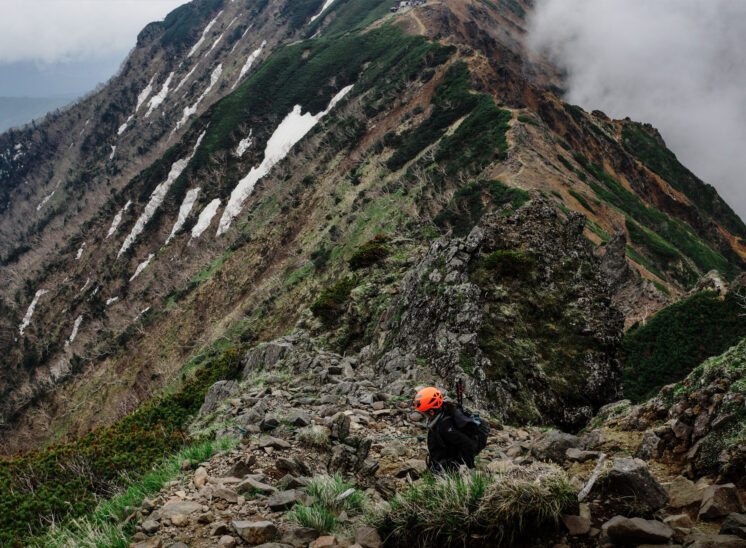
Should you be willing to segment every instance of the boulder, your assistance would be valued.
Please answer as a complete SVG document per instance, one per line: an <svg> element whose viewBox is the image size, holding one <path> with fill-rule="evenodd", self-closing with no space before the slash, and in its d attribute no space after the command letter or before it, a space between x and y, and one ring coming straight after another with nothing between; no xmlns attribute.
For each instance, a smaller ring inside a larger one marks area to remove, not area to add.
<svg viewBox="0 0 746 548"><path fill-rule="evenodd" d="M746 539L746 515L737 513L731 513L723 523L719 532L722 535L733 535L741 538Z"/></svg>
<svg viewBox="0 0 746 548"><path fill-rule="evenodd" d="M272 436L266 435L268 436L263 436L256 440L256 446L263 448L270 447L276 449L289 449L291 446L291 444L284 440Z"/></svg>
<svg viewBox="0 0 746 548"><path fill-rule="evenodd" d="M277 535L277 528L271 521L245 521L233 520L232 525L241 538L251 545L256 545L272 541Z"/></svg>
<svg viewBox="0 0 746 548"><path fill-rule="evenodd" d="M703 494L701 490L697 488L694 482L682 476L678 476L668 485L667 489L670 498L668 506L675 508L682 508L701 501Z"/></svg>
<svg viewBox="0 0 746 548"><path fill-rule="evenodd" d="M290 417L289 421L293 426L298 427L305 427L311 425L312 421L310 414L302 410L298 410L293 413Z"/></svg>
<svg viewBox="0 0 746 548"><path fill-rule="evenodd" d="M393 440L388 442L387 442L385 447L381 451L381 455L387 457L396 458L405 456L407 452L406 446L399 440Z"/></svg>
<svg viewBox="0 0 746 548"><path fill-rule="evenodd" d="M351 423L350 417L341 412L338 412L329 419L328 418L327 425L331 432L330 437L334 439L344 439L349 435Z"/></svg>
<svg viewBox="0 0 746 548"><path fill-rule="evenodd" d="M702 502L699 512L699 518L707 520L715 519L726 516L732 513L740 513L743 509L743 505L738 492L734 484L731 483L722 485L713 485L707 488L703 493Z"/></svg>
<svg viewBox="0 0 746 548"><path fill-rule="evenodd" d="M240 390L237 382L233 380L228 381L222 380L215 383L209 387L205 396L205 400L199 411L199 415L204 415L212 412L217 409L222 401L237 394Z"/></svg>
<svg viewBox="0 0 746 548"><path fill-rule="evenodd" d="M601 454L600 452L583 450L573 447L567 449L565 455L567 461L574 462L585 462L589 460L593 460L599 458Z"/></svg>
<svg viewBox="0 0 746 548"><path fill-rule="evenodd" d="M236 486L236 491L240 494L244 494L251 491L258 492L269 493L273 493L278 490L274 487L269 485L258 481L254 479L249 477L244 480Z"/></svg>
<svg viewBox="0 0 746 548"><path fill-rule="evenodd" d="M286 356L292 351L293 345L287 342L277 341L259 345L247 352L242 360L243 369L242 378L246 378L253 372L259 370L271 370L275 364Z"/></svg>
<svg viewBox="0 0 746 548"><path fill-rule="evenodd" d="M233 537L229 535L224 535L220 537L218 542L218 546L222 548L233 548L237 545L237 540Z"/></svg>
<svg viewBox="0 0 746 548"><path fill-rule="evenodd" d="M302 493L295 490L289 490L285 491L281 491L271 495L267 501L267 504L274 512L288 510L297 502L301 499Z"/></svg>
<svg viewBox="0 0 746 548"><path fill-rule="evenodd" d="M550 460L559 463L565 463L567 450L571 448L576 448L580 445L580 441L578 437L571 434L553 430L550 430L539 437L534 443L531 448L531 453L537 460Z"/></svg>
<svg viewBox="0 0 746 548"><path fill-rule="evenodd" d="M199 489L205 485L208 477L206 469L203 467L199 467L195 472L193 478L193 482L195 487Z"/></svg>
<svg viewBox="0 0 746 548"><path fill-rule="evenodd" d="M666 506L670 498L663 488L653 477L642 460L630 458L618 458L613 461L612 467L601 476L594 484L588 496L591 499L616 499L621 501L634 500L635 508L644 513L651 513Z"/></svg>
<svg viewBox="0 0 746 548"><path fill-rule="evenodd" d="M395 474L396 478L403 478L408 475L414 479L419 478L424 473L427 468L427 464L424 460L414 459L408 459L399 468Z"/></svg>
<svg viewBox="0 0 746 548"><path fill-rule="evenodd" d="M663 447L663 442L654 430L646 430L643 435L641 442L637 449L636 454L637 457L644 460L650 460L659 456Z"/></svg>
<svg viewBox="0 0 746 548"><path fill-rule="evenodd" d="M182 514L176 514L171 517L171 522L174 526L179 527L185 527L189 522L189 518L186 516Z"/></svg>
<svg viewBox="0 0 746 548"><path fill-rule="evenodd" d="M563 515L562 518L563 522L567 528L570 535L574 536L587 534L590 532L591 524L591 520L587 517L576 515Z"/></svg>
<svg viewBox="0 0 746 548"><path fill-rule="evenodd" d="M241 459L234 463L229 470L227 474L228 477L233 477L241 479L250 474L252 470L252 466L255 464L256 460L255 456L252 454L248 460Z"/></svg>
<svg viewBox="0 0 746 548"><path fill-rule="evenodd" d="M227 502L234 504L238 501L238 494L235 490L225 487L217 487L213 492L213 497L216 498L221 499Z"/></svg>
<svg viewBox="0 0 746 548"><path fill-rule="evenodd" d="M161 515L165 518L171 519L174 515L181 514L188 517L191 514L199 511L202 509L202 505L196 502L190 501L174 501L164 505L161 510Z"/></svg>
<svg viewBox="0 0 746 548"><path fill-rule="evenodd" d="M359 545L363 548L383 548L383 543L376 529L369 527L362 527L355 532L355 543Z"/></svg>
<svg viewBox="0 0 746 548"><path fill-rule="evenodd" d="M260 424L260 429L265 432L272 431L279 427L280 423L279 419L273 414L267 413L264 417Z"/></svg>
<svg viewBox="0 0 746 548"><path fill-rule="evenodd" d="M294 527L285 532L281 540L284 543L289 544L297 548L305 548L318 537L318 533L315 529L308 527Z"/></svg>
<svg viewBox="0 0 746 548"><path fill-rule="evenodd" d="M628 518L621 516L616 516L603 525L602 528L611 540L622 545L638 543L637 544L645 543L660 544L667 543L673 536L674 532L669 526L659 521L651 520L647 520L640 518Z"/></svg>
<svg viewBox="0 0 746 548"><path fill-rule="evenodd" d="M156 532L160 529L160 523L152 519L148 519L143 522L141 526L144 532L148 534L152 534Z"/></svg>
<svg viewBox="0 0 746 548"><path fill-rule="evenodd" d="M322 536L313 541L309 546L309 548L334 548L338 545L334 536Z"/></svg>

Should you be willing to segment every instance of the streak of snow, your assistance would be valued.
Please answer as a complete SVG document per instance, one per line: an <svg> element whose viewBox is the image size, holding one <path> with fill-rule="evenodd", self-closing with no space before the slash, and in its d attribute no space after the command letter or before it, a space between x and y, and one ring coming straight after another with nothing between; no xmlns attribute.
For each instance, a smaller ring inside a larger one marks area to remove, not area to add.
<svg viewBox="0 0 746 548"><path fill-rule="evenodd" d="M22 149L23 146L22 143L16 143L18 144L14 145L14 150L18 151Z"/></svg>
<svg viewBox="0 0 746 548"><path fill-rule="evenodd" d="M78 333L78 331L83 319L83 315L79 315L74 322L73 329L71 334L67 341L66 340L65 346L70 346L74 341Z"/></svg>
<svg viewBox="0 0 746 548"><path fill-rule="evenodd" d="M136 321L139 319L151 309L151 307L149 306L139 312L140 313L136 316L134 321Z"/></svg>
<svg viewBox="0 0 746 548"><path fill-rule="evenodd" d="M224 12L221 10L213 20L209 22L203 31L202 35L198 41L193 47L188 54L187 57L191 57L202 44L206 38L207 34L220 16Z"/></svg>
<svg viewBox="0 0 746 548"><path fill-rule="evenodd" d="M234 53L233 52L243 39L249 31L253 26L253 23L251 23L244 32L239 40L238 39L232 48L230 53Z"/></svg>
<svg viewBox="0 0 746 548"><path fill-rule="evenodd" d="M241 140L238 145L235 153L240 159L245 152L251 146L253 142L253 129L250 129L249 135L244 139Z"/></svg>
<svg viewBox="0 0 746 548"><path fill-rule="evenodd" d="M25 330L29 325L35 309L40 297L49 292L48 290L40 289L36 293L24 317L22 322L19 327L19 331L21 336L23 336Z"/></svg>
<svg viewBox="0 0 746 548"><path fill-rule="evenodd" d="M55 188L50 194L43 198L43 199L37 206L36 210L39 211L54 195L59 187L61 183L61 179L55 187Z"/></svg>
<svg viewBox="0 0 746 548"><path fill-rule="evenodd" d="M191 211L200 191L200 187L198 187L188 191L180 208L177 219L173 227L171 232L164 245L168 245L171 240L182 227Z"/></svg>
<svg viewBox="0 0 746 548"><path fill-rule="evenodd" d="M174 90L174 93L178 92L179 90L186 82L191 76L199 65L201 63L197 62L193 68L190 71L180 82Z"/></svg>
<svg viewBox="0 0 746 548"><path fill-rule="evenodd" d="M207 205L200 214L197 222L192 229L191 235L192 239L199 238L202 234L209 226L217 211L221 203L220 199L216 198Z"/></svg>
<svg viewBox="0 0 746 548"><path fill-rule="evenodd" d="M144 229L147 223L161 204L173 182L179 177L194 155L206 132L203 132L199 137L190 155L173 163L167 179L156 187L152 194L148 203L129 234L126 238L117 256L118 259L134 242L139 235Z"/></svg>
<svg viewBox="0 0 746 548"><path fill-rule="evenodd" d="M154 257L155 255L151 253L146 260L139 264L134 273L129 280L131 282L148 266Z"/></svg>
<svg viewBox="0 0 746 548"><path fill-rule="evenodd" d="M86 243L84 242L81 246L77 252L76 259L76 260L80 260L81 257Z"/></svg>
<svg viewBox="0 0 746 548"><path fill-rule="evenodd" d="M344 88L333 97L326 110L322 111L315 115L309 113L301 114L301 105L296 105L293 109L277 127L267 143L262 163L257 167L253 168L244 178L240 180L233 191L224 211L219 224L216 236L220 236L228 230L233 219L239 214L244 202L252 192L255 185L261 178L268 174L272 167L282 160L289 152L295 144L301 140L354 86L350 85Z"/></svg>
<svg viewBox="0 0 746 548"><path fill-rule="evenodd" d="M109 306L120 299L119 298L118 296L115 297L111 298L106 301L106 306Z"/></svg>
<svg viewBox="0 0 746 548"><path fill-rule="evenodd" d="M16 161L17 160L23 156L23 152L21 151L20 151L13 155L12 161Z"/></svg>
<svg viewBox="0 0 746 548"><path fill-rule="evenodd" d="M115 155L117 146L115 145L111 145L112 152L111 153L109 157L109 160L113 160L114 156Z"/></svg>
<svg viewBox="0 0 746 548"><path fill-rule="evenodd" d="M309 23L311 23L321 16L326 9L331 6L331 4L336 0L326 0L320 11L310 19Z"/></svg>
<svg viewBox="0 0 746 548"><path fill-rule="evenodd" d="M91 295L91 296L95 296L97 294L101 287L99 284L94 290Z"/></svg>
<svg viewBox="0 0 746 548"><path fill-rule="evenodd" d="M183 113L182 119L177 124L172 133L180 129L191 116L195 114L200 103L212 89L221 77L223 68L222 69L222 64L219 64L211 75L210 83L206 90L202 93L195 103L190 107L185 107Z"/></svg>
<svg viewBox="0 0 746 548"><path fill-rule="evenodd" d="M238 78L231 88L234 89L249 70L254 62L258 57L261 53L263 49L266 45L266 39L255 51L250 54L247 60L241 70Z"/></svg>
<svg viewBox="0 0 746 548"><path fill-rule="evenodd" d="M134 115L130 115L126 121L118 128L117 134L120 135L127 129L129 122L133 119Z"/></svg>
<svg viewBox="0 0 746 548"><path fill-rule="evenodd" d="M152 85L156 75L154 75L151 79L149 83L141 92L138 96L138 99L136 107L135 112L137 112L148 97L152 91Z"/></svg>
<svg viewBox="0 0 746 548"><path fill-rule="evenodd" d="M80 290L79 293L82 293L89 285L91 281L90 277L88 277L84 285Z"/></svg>
<svg viewBox="0 0 746 548"><path fill-rule="evenodd" d="M219 37L215 40L210 48L207 53L209 54L218 44L222 39L225 33L224 31Z"/></svg>
<svg viewBox="0 0 746 548"><path fill-rule="evenodd" d="M145 118L149 117L153 110L159 107L163 102L167 96L169 91L169 87L174 74L172 71L164 83L159 93L150 98L148 102L148 106L149 108L145 115Z"/></svg>
<svg viewBox="0 0 746 548"><path fill-rule="evenodd" d="M107 234L106 239L112 236L118 227L122 220L123 215L132 204L130 199L125 205L116 215L113 220L110 228Z"/></svg>

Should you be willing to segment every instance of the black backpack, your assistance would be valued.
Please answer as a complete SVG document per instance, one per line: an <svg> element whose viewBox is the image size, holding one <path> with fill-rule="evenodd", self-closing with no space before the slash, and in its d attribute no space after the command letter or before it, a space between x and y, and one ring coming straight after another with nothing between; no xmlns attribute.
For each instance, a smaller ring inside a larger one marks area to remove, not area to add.
<svg viewBox="0 0 746 548"><path fill-rule="evenodd" d="M454 422L457 428L471 439L477 444L478 452L480 452L486 447L490 429L488 424L480 418L478 414L472 414L461 407L455 407L453 414Z"/></svg>

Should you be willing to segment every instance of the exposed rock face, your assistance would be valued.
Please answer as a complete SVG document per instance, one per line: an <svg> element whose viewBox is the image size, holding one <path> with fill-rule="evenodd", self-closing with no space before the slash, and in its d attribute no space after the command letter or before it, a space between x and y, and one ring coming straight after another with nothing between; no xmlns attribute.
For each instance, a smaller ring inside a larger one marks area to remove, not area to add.
<svg viewBox="0 0 746 548"><path fill-rule="evenodd" d="M413 376L418 364L427 365L450 386L455 378L467 378L467 392L480 401L494 406L510 420L529 420L550 423L569 429L581 428L600 406L619 397L621 369L617 356L623 325L622 315L611 305L607 281L583 233L585 218L573 213L563 225L552 203L537 197L511 216L487 215L464 240L447 236L435 242L420 262L403 279L400 298L382 328L388 331L376 369L392 380Z"/></svg>
<svg viewBox="0 0 746 548"><path fill-rule="evenodd" d="M641 277L637 271L630 266L626 258L627 239L624 230L614 234L603 248L603 255L600 266L602 273L608 278L613 293L612 302L625 317L625 329L638 321L644 321L656 312L670 303L670 299L665 295L650 281Z"/></svg>
<svg viewBox="0 0 746 548"><path fill-rule="evenodd" d="M665 506L669 500L669 496L663 488L653 477L642 460L627 458L620 458L614 460L612 468L599 478L591 490L588 498L598 500L619 499L624 506L631 502L640 511L647 514L651 513Z"/></svg>

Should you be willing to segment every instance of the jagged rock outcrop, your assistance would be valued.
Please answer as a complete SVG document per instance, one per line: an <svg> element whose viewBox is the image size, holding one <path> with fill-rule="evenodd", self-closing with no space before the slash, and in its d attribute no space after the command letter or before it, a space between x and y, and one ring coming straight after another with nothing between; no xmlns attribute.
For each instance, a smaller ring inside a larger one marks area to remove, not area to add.
<svg viewBox="0 0 746 548"><path fill-rule="evenodd" d="M402 378L416 378L418 369L432 370L450 387L457 378L467 379L467 392L482 406L494 406L507 419L545 422L572 429L581 428L600 406L618 397L621 369L616 354L621 340L622 317L610 303L609 286L583 233L585 217L571 213L563 224L553 204L538 197L512 215L492 214L484 217L465 239L446 236L433 243L423 258L403 278L399 297L379 328L388 332L383 342L365 350L364 355L381 354L374 367L392 381Z"/></svg>

